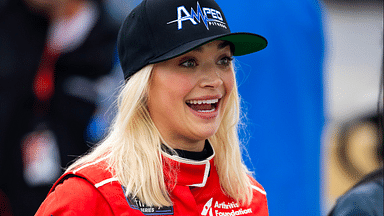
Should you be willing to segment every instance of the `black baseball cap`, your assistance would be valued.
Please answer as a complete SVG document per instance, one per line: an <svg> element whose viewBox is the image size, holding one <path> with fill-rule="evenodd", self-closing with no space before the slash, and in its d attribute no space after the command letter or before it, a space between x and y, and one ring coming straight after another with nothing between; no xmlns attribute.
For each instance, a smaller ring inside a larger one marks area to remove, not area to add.
<svg viewBox="0 0 384 216"><path fill-rule="evenodd" d="M188 52L202 45L215 40L222 40L231 42L234 46L234 56L239 56L259 51L263 49L267 46L267 40L263 37L257 34L241 32L231 33L229 26L223 13L217 3L213 0L143 0L126 18L119 31L117 43L119 56L125 79L127 79L146 65L161 62L178 56Z"/></svg>

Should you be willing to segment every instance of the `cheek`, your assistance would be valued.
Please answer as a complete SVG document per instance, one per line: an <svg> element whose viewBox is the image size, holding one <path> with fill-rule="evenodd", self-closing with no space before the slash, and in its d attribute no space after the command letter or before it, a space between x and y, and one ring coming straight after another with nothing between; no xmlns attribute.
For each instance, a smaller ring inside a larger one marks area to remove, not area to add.
<svg viewBox="0 0 384 216"><path fill-rule="evenodd" d="M225 74L222 78L223 80L223 82L225 87L226 95L230 95L230 94L232 91L235 84L235 77L233 72Z"/></svg>
<svg viewBox="0 0 384 216"><path fill-rule="evenodd" d="M181 74L162 74L159 76L153 77L152 83L150 88L149 99L149 103L157 101L157 105L162 104L163 107L172 107L174 108L181 105L184 101L185 96L186 97L193 87L193 81L186 76Z"/></svg>
<svg viewBox="0 0 384 216"><path fill-rule="evenodd" d="M169 96L174 98L171 99L178 100L183 100L193 88L194 86L194 82L188 75L180 74L175 74L165 77L163 77L163 86L168 95Z"/></svg>
<svg viewBox="0 0 384 216"><path fill-rule="evenodd" d="M234 73L230 73L223 75L222 78L225 90L226 95L222 105L222 111L226 110L228 101L235 85L235 80Z"/></svg>
<svg viewBox="0 0 384 216"><path fill-rule="evenodd" d="M195 86L197 81L194 78L194 77L187 74L177 74L176 76L172 77L172 83L173 83L177 84L180 90L184 92L189 92Z"/></svg>

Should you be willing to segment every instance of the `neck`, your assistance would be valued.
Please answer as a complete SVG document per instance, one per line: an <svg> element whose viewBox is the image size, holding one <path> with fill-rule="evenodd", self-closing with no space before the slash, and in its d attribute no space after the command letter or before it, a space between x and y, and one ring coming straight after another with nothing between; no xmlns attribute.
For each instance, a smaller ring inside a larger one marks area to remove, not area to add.
<svg viewBox="0 0 384 216"><path fill-rule="evenodd" d="M176 142L176 145L175 142L170 143L168 142L164 142L166 143L171 147L174 149L176 149L193 152L199 152L203 151L205 144L205 140L200 140L202 141L192 142L187 142L189 143L183 142Z"/></svg>
<svg viewBox="0 0 384 216"><path fill-rule="evenodd" d="M191 160L200 161L204 160L213 155L213 151L212 147L208 141L205 141L205 144L202 151L197 152L193 152L185 150L178 149L174 149L174 151L173 151L166 146L164 145L162 145L162 150L167 153L171 155L177 155L183 158L189 159Z"/></svg>

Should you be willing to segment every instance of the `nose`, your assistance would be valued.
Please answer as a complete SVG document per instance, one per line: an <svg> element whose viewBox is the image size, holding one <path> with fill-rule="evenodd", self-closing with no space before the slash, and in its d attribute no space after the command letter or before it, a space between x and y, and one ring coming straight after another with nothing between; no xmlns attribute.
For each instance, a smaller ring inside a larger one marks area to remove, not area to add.
<svg viewBox="0 0 384 216"><path fill-rule="evenodd" d="M200 86L204 88L207 87L213 88L217 88L223 84L223 81L220 75L220 71L216 71L218 70L214 68L209 68L203 72L203 76L201 82L200 81Z"/></svg>

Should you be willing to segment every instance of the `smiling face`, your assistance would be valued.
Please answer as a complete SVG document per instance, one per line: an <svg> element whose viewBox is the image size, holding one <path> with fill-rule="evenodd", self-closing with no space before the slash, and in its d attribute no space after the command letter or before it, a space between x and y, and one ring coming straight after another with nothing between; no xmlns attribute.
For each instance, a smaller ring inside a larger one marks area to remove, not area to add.
<svg viewBox="0 0 384 216"><path fill-rule="evenodd" d="M228 43L221 41L213 41L183 55L166 61L155 64L152 74L148 98L148 108L151 118L167 144L176 149L181 149L191 151L203 151L205 140L215 134L221 122L228 99L234 85L234 73L232 63L232 53Z"/></svg>

